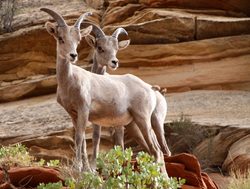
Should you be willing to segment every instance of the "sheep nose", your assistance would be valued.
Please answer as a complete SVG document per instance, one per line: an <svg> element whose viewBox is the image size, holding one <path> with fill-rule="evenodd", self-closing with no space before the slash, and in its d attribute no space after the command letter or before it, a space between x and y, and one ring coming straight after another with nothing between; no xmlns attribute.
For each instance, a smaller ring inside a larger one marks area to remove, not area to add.
<svg viewBox="0 0 250 189"><path fill-rule="evenodd" d="M118 62L118 60L112 60L113 65L114 64L117 64Z"/></svg>
<svg viewBox="0 0 250 189"><path fill-rule="evenodd" d="M70 55L74 60L77 56L77 54L71 53L70 52Z"/></svg>

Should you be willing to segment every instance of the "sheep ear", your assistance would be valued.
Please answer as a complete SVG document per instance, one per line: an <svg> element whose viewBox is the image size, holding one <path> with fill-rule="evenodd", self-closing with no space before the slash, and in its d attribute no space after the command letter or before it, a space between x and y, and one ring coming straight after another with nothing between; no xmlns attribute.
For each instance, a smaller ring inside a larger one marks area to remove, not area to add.
<svg viewBox="0 0 250 189"><path fill-rule="evenodd" d="M118 42L118 44L119 50L123 50L123 49L127 48L130 43L130 40L125 40Z"/></svg>
<svg viewBox="0 0 250 189"><path fill-rule="evenodd" d="M48 33L53 36L56 37L57 32L56 31L56 27L53 23L49 22L46 22L45 26Z"/></svg>
<svg viewBox="0 0 250 189"><path fill-rule="evenodd" d="M88 44L93 48L95 48L96 44L95 46L96 43L96 41L95 37L91 36L93 35L88 35L86 36L85 37L85 38Z"/></svg>
<svg viewBox="0 0 250 189"><path fill-rule="evenodd" d="M81 30L81 36L84 37L90 34L92 30L93 27L92 26L88 26L87 28Z"/></svg>

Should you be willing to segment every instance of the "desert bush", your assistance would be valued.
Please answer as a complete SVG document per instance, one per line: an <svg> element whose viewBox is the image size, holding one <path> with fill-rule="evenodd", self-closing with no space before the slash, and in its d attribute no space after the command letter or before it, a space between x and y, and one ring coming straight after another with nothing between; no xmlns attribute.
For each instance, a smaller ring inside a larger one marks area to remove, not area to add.
<svg viewBox="0 0 250 189"><path fill-rule="evenodd" d="M175 143L176 141L176 137L180 137L182 141L182 144L186 146L185 147L186 151L184 152L192 153L195 147L201 142L205 139L210 137L213 136L215 131L211 130L208 129L203 126L193 123L190 118L187 117L182 114L179 119L175 120L171 123L168 123L167 126L171 131L175 138ZM169 143L171 144L171 140ZM168 133L168 131L165 132ZM179 150L178 153L180 153Z"/></svg>

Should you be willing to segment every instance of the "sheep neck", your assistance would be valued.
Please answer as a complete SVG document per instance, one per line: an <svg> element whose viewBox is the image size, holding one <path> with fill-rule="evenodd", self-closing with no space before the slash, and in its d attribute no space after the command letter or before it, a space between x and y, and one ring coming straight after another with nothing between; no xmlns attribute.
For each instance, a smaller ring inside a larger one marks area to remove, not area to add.
<svg viewBox="0 0 250 189"><path fill-rule="evenodd" d="M106 66L101 66L103 65L99 64L96 58L96 54L94 54L93 59L93 64L91 70L91 72L101 75L104 75L106 71Z"/></svg>
<svg viewBox="0 0 250 189"><path fill-rule="evenodd" d="M71 63L66 60L65 58L62 58L58 56L57 57L56 72L58 85L61 87L65 85L66 84L67 86L67 82L71 80L69 78L71 77L72 73L72 67Z"/></svg>

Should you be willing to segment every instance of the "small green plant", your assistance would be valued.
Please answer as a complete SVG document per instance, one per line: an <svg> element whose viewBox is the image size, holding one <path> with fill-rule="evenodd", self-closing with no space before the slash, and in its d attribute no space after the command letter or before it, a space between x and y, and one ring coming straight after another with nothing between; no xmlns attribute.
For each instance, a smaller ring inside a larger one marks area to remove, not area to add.
<svg viewBox="0 0 250 189"><path fill-rule="evenodd" d="M244 173L240 173L239 171L237 172L232 172L231 174L233 178L232 179L228 187L228 189L249 189L250 187L250 169Z"/></svg>
<svg viewBox="0 0 250 189"><path fill-rule="evenodd" d="M76 187L76 182L73 178L69 178L67 179L66 179L65 183L68 188L71 189L75 189Z"/></svg>
<svg viewBox="0 0 250 189"><path fill-rule="evenodd" d="M28 150L24 145L20 144L15 144L17 145L9 146L4 146L0 148L0 164L6 164L10 166L20 165L24 166L28 166L31 165L35 158L29 154Z"/></svg>
<svg viewBox="0 0 250 189"><path fill-rule="evenodd" d="M7 146L2 146L0 149L0 165L2 165L4 164L8 166L43 166L45 165L49 167L57 167L60 165L60 161L58 160L50 160L50 161L46 163L47 162L43 159L38 160L40 161L36 161L36 158L30 155L28 151L28 148L21 144L17 144L13 145Z"/></svg>
<svg viewBox="0 0 250 189"><path fill-rule="evenodd" d="M60 165L60 161L56 159L57 160L49 160L51 161L47 162L47 166L52 167L58 167Z"/></svg>
<svg viewBox="0 0 250 189"><path fill-rule="evenodd" d="M38 187L37 185L37 189L62 189L63 185L62 182L59 182L55 183L47 183L49 184L40 183Z"/></svg>
<svg viewBox="0 0 250 189"><path fill-rule="evenodd" d="M71 189L115 189L119 188L142 189L148 188L161 189L175 189L180 188L184 183L185 179L167 178L160 172L160 164L156 163L153 157L147 154L148 153L141 152L137 155L136 160L137 163L131 163L133 153L130 147L124 151L123 151L121 147L116 146L115 148L111 150L107 153L100 153L97 159L97 167L98 173L83 173L82 176L75 181L72 179L66 180L66 185Z"/></svg>
<svg viewBox="0 0 250 189"><path fill-rule="evenodd" d="M45 164L45 160L41 158L38 162L37 161L38 166L44 166Z"/></svg>

